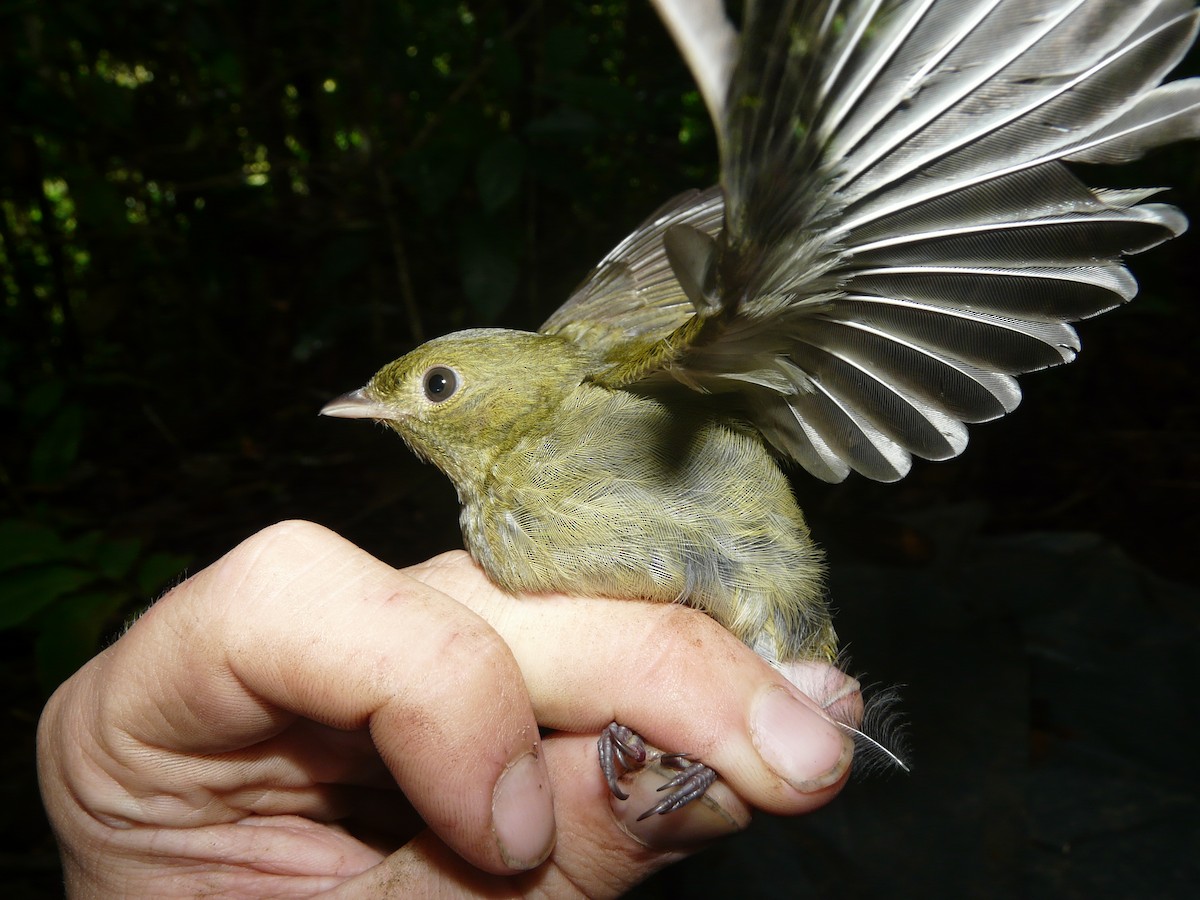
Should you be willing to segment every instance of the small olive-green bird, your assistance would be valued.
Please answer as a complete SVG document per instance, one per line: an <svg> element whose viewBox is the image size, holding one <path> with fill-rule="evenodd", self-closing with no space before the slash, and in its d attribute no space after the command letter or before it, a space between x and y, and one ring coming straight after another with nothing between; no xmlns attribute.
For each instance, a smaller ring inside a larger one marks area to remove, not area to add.
<svg viewBox="0 0 1200 900"><path fill-rule="evenodd" d="M1021 397L1014 375L1070 361L1081 345L1070 323L1131 300L1137 286L1121 260L1184 232L1187 220L1172 206L1147 201L1157 190L1094 189L1080 181L1073 164L1124 162L1167 142L1200 136L1200 78L1159 84L1194 41L1198 16L1191 0L747 0L740 37L717 0L661 0L656 5L689 63L715 124L721 163L721 186L675 197L609 254L538 333L478 328L435 339L384 367L361 389L329 403L323 414L383 421L455 483L466 547L495 583L510 592L566 592L689 604L708 613L772 664L836 657L837 641L822 585L822 561L781 467L793 461L826 482L843 480L851 470L884 482L902 478L915 457L942 461L965 450L968 424L1013 411ZM615 722L601 739L601 763L617 797L619 773L645 762L639 738ZM702 763L677 756L680 774L653 813L669 812L703 793L716 775Z"/></svg>

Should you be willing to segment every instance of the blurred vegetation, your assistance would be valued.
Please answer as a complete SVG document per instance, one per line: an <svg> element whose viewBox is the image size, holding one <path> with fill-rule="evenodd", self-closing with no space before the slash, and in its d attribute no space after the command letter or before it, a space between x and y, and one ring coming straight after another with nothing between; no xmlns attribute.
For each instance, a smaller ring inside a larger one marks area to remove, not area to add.
<svg viewBox="0 0 1200 900"><path fill-rule="evenodd" d="M5 789L5 862L55 894L56 862L47 833L28 822L40 818L32 769L34 723L43 698L163 589L265 524L292 515L324 521L396 563L457 545L453 496L382 435L315 419L323 400L362 383L378 365L435 334L473 323L535 327L628 229L675 191L714 180L714 153L701 102L651 10L640 2L304 2L248 5L219 0L94 3L17 0L0 4L0 411L7 424L0 437L0 644L11 698L5 732L16 731Z"/></svg>
<svg viewBox="0 0 1200 900"><path fill-rule="evenodd" d="M1 448L9 533L18 536L0 564L1 627L30 626L38 636L46 687L90 655L93 645L53 639L65 615L103 623L136 596L149 597L177 570L145 551L161 535L157 513L143 506L187 482L265 455L305 453L278 423L314 412L324 394L360 383L374 367L428 336L470 323L535 325L623 232L674 190L714 179L703 107L681 68L645 64L671 57L669 45L645 4L297 3L282 9L209 3L8 4L2 26L7 134L2 195L3 330L0 337L0 405L11 424Z"/></svg>
<svg viewBox="0 0 1200 900"><path fill-rule="evenodd" d="M715 180L715 151L701 101L663 30L644 2L318 2L239 4L224 0L108 0L98 3L12 0L0 4L0 410L7 424L0 438L0 639L13 698L8 715L22 735L13 747L9 850L38 871L54 865L45 834L24 831L35 798L27 767L40 700L166 586L262 526L287 515L318 519L391 561L405 562L456 544L455 506L448 486L418 470L398 442L365 428L314 419L324 399L361 384L376 367L427 337L473 323L535 328L614 243L671 194ZM1195 359L1200 358L1194 240L1189 237L1134 262L1145 293L1128 309L1083 328L1086 351L1070 376L1037 378L1018 424L972 435L978 446L952 466L922 467L902 486L799 487L826 541L852 533L886 557L913 551L881 518L892 508L982 497L994 507L996 527L1091 527L1122 539L1141 557L1177 575L1189 568L1200 497ZM1172 184L1170 199L1200 215L1200 170L1193 145L1104 176L1107 184Z"/></svg>

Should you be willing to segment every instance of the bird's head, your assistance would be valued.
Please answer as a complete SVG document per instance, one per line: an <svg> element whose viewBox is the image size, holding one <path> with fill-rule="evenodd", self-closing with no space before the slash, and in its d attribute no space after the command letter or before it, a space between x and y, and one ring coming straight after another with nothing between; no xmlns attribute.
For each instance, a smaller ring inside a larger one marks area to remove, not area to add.
<svg viewBox="0 0 1200 900"><path fill-rule="evenodd" d="M426 343L380 369L363 388L332 400L320 412L327 416L374 419L394 429L417 455L435 464L461 488L484 475L498 451L510 444L516 437L547 421L559 404L581 383L590 369L590 357L573 342L560 336L496 329L473 329L444 336Z"/></svg>

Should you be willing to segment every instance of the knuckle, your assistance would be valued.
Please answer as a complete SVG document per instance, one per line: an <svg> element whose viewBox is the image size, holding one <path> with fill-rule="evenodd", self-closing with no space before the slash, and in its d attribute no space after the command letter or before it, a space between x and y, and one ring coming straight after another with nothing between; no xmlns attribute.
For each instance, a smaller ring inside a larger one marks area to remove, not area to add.
<svg viewBox="0 0 1200 900"><path fill-rule="evenodd" d="M322 526L303 520L287 520L267 526L244 540L227 555L226 559L242 562L244 558L248 563L269 554L302 551L328 539L332 532Z"/></svg>
<svg viewBox="0 0 1200 900"><path fill-rule="evenodd" d="M676 603L659 607L654 625L645 631L637 656L649 666L650 673L659 678L687 679L699 672L707 672L733 658L742 650L750 651L705 612Z"/></svg>
<svg viewBox="0 0 1200 900"><path fill-rule="evenodd" d="M456 617L431 628L426 637L424 656L426 661L421 667L425 675L423 679L430 694L459 696L472 691L477 687L497 687L513 676L516 664L511 652L500 636L482 621L474 622L467 617Z"/></svg>

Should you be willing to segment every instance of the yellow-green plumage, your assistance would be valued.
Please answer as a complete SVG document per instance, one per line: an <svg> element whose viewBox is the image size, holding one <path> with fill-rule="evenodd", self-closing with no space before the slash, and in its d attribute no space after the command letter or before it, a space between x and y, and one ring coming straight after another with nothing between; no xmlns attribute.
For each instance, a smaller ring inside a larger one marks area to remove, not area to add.
<svg viewBox="0 0 1200 900"><path fill-rule="evenodd" d="M770 661L787 661L803 656L834 657L837 644L822 593L820 557L785 477L757 434L750 427L680 395L607 389L590 381L599 363L575 343L558 336L489 329L458 333L432 341L379 371L362 393L377 415L452 479L462 504L461 525L467 547L495 583L513 592L566 591L612 597L688 603L707 612ZM434 403L424 394L424 374L441 366L454 371L460 379L452 396Z"/></svg>
<svg viewBox="0 0 1200 900"><path fill-rule="evenodd" d="M1200 78L1160 84L1196 38L1200 14L1191 0L747 0L740 38L717 0L652 0L685 54L714 123L721 164L720 186L672 199L617 246L536 333L472 330L432 341L378 372L367 387L325 407L328 414L384 420L452 479L460 493L465 543L494 581L512 591L558 591L687 603L704 609L771 662L834 657L836 641L821 587L821 563L778 462L792 461L824 481L839 482L852 471L883 482L903 478L915 458L946 460L966 450L968 426L1015 410L1022 395L1014 376L1072 360L1081 346L1071 324L1132 299L1137 287L1123 259L1179 235L1188 225L1179 209L1150 200L1155 190L1095 190L1078 178L1077 165L1134 160L1160 145L1200 136ZM626 730L613 725L601 742L602 765L615 795L617 770L639 762ZM713 774L702 766L656 810L663 813L699 795Z"/></svg>

